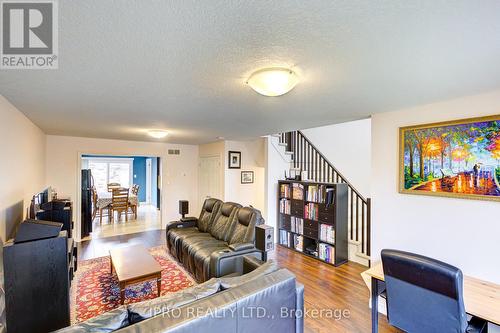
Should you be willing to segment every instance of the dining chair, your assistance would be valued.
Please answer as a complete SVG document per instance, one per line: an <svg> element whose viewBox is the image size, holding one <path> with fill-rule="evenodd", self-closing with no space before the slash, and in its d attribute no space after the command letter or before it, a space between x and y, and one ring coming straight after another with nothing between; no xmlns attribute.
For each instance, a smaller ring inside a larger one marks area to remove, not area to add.
<svg viewBox="0 0 500 333"><path fill-rule="evenodd" d="M93 186L91 187L92 203L92 221L94 220L97 214L98 209L97 207L97 203L98 197L97 192L95 186Z"/></svg>
<svg viewBox="0 0 500 333"><path fill-rule="evenodd" d="M108 192L112 192L115 189L117 189L121 187L121 184L119 183L109 183L108 182L107 187Z"/></svg>
<svg viewBox="0 0 500 333"><path fill-rule="evenodd" d="M110 222L114 222L114 213L117 212L118 214L118 219L120 219L121 213L124 212L126 221L128 221L129 199L129 188L119 188L117 189L113 189L112 196L112 202L108 209Z"/></svg>
<svg viewBox="0 0 500 333"><path fill-rule="evenodd" d="M136 200L133 202L135 203L129 202L132 214L134 214L135 219L137 219L138 211L137 213L139 201L138 199L138 195L140 187L138 184L134 184L131 189L131 193L136 197Z"/></svg>

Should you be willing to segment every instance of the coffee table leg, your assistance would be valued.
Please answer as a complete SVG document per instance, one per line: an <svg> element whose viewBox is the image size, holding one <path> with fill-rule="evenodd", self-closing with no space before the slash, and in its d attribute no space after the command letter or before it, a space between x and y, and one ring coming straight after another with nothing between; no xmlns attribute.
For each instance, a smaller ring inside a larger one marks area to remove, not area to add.
<svg viewBox="0 0 500 333"><path fill-rule="evenodd" d="M124 303L125 295L125 284L121 284L120 282L120 293L121 305L125 304Z"/></svg>
<svg viewBox="0 0 500 333"><path fill-rule="evenodd" d="M161 293L161 274L160 274L157 279L157 283L158 297L160 297Z"/></svg>
<svg viewBox="0 0 500 333"><path fill-rule="evenodd" d="M112 257L110 257L110 261L111 271L111 276L113 273L113 266Z"/></svg>

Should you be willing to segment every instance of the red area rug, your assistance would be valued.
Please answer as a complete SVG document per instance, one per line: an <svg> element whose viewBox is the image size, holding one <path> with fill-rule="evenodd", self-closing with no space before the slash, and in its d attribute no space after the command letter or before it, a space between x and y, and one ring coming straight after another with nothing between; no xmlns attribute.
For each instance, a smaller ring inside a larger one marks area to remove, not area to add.
<svg viewBox="0 0 500 333"><path fill-rule="evenodd" d="M111 275L110 270L110 256L97 258L78 262L78 269L72 282L71 313L71 320L72 324L86 320L113 309L120 306L120 293L117 279L115 274ZM174 260L169 254L165 245L149 249L149 251L160 264L162 269L161 296L187 288L196 284L195 280L185 271L183 267ZM125 293L125 304L137 302L149 299L155 298L157 294L157 283L152 279L151 281L136 284L127 287Z"/></svg>

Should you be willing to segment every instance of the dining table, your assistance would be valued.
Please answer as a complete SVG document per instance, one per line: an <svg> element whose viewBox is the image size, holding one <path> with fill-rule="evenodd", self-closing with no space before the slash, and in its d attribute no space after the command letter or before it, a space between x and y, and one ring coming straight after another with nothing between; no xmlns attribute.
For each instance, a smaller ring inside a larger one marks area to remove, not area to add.
<svg viewBox="0 0 500 333"><path fill-rule="evenodd" d="M108 207L112 202L112 192L104 191L97 193L98 197L96 203L97 208L100 209ZM138 199L137 195L130 193L129 194L129 204L132 206L138 206Z"/></svg>

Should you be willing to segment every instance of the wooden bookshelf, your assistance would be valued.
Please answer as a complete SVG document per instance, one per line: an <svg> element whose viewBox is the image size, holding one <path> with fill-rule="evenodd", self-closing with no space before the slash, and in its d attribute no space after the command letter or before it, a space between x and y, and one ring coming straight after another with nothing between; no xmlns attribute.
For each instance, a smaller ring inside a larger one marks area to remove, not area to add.
<svg viewBox="0 0 500 333"><path fill-rule="evenodd" d="M278 244L331 265L338 266L348 261L348 206L347 185L342 183L322 183L287 180L278 182L277 204L278 208Z"/></svg>

